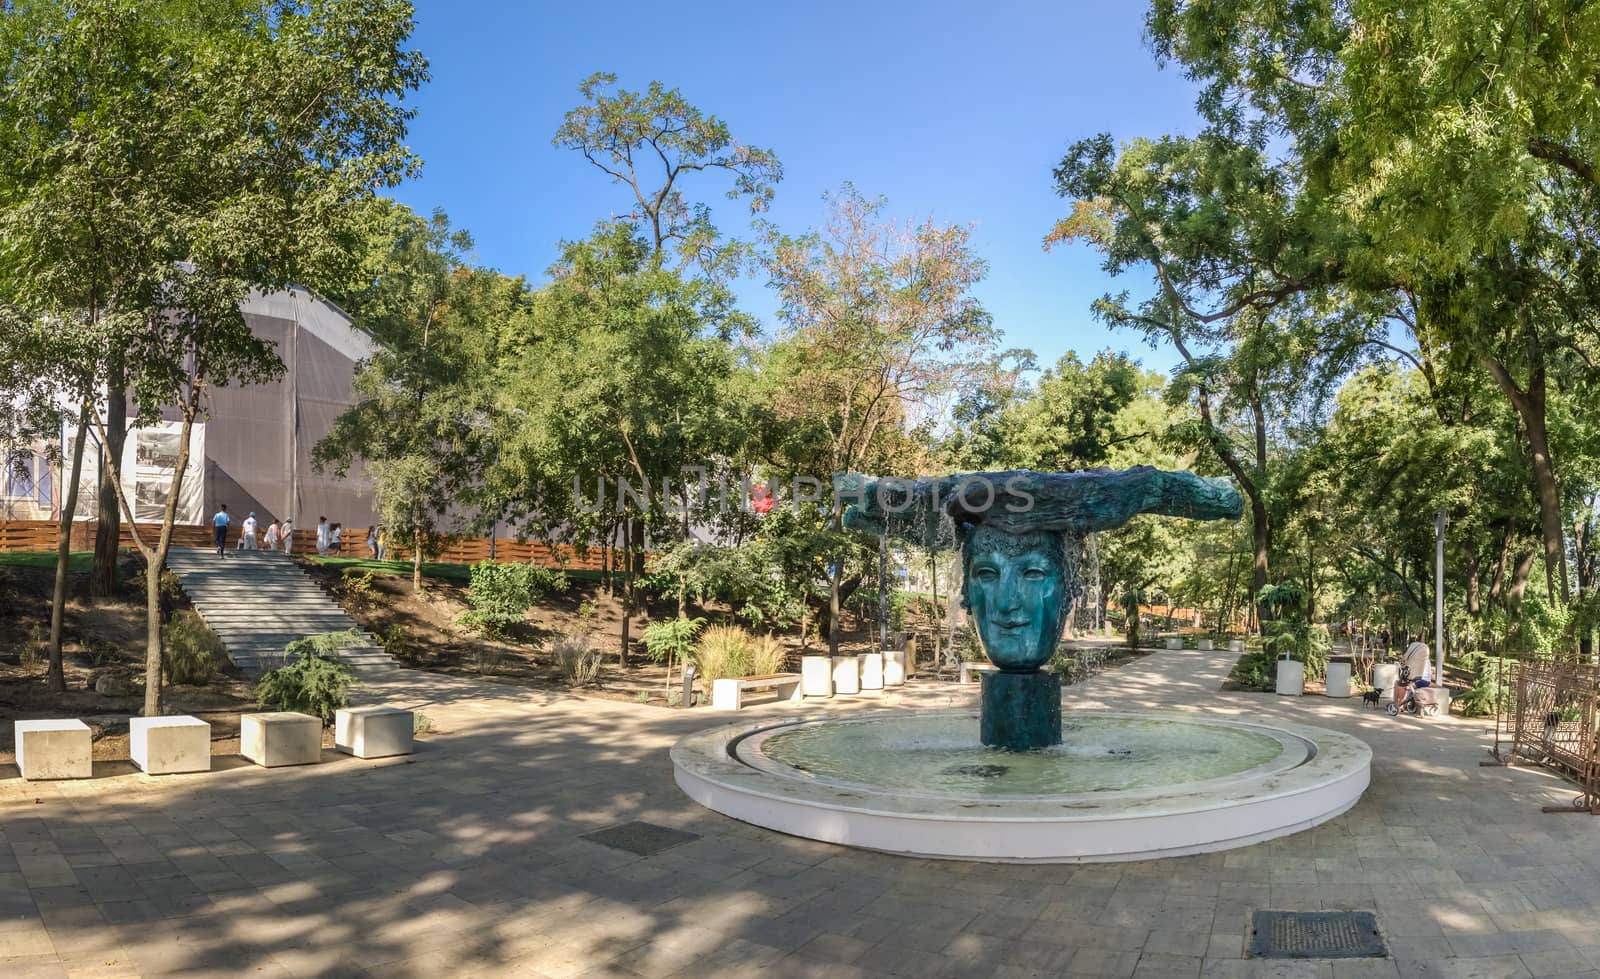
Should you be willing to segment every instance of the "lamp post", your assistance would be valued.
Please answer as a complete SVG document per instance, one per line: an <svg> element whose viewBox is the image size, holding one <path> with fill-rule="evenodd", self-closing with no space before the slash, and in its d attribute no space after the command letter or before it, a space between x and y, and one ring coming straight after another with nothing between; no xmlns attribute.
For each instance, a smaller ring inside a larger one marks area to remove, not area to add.
<svg viewBox="0 0 1600 979"><path fill-rule="evenodd" d="M1446 524L1446 509L1440 508L1436 513L1434 524L1436 543L1435 606L1435 682L1442 683L1444 662L1444 602L1443 598L1444 576L1444 532Z"/></svg>

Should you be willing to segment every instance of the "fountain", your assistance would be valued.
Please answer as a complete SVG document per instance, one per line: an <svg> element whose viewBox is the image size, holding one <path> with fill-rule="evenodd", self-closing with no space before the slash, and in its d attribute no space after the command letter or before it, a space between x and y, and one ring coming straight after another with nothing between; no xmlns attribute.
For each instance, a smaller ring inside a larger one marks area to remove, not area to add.
<svg viewBox="0 0 1600 979"><path fill-rule="evenodd" d="M896 535L927 547L959 545L963 575L960 599L976 620L981 645L996 669L983 675L979 712L885 712L845 718L813 717L702 732L679 741L672 754L678 785L704 806L759 825L830 842L933 857L1054 862L1131 859L1215 850L1279 836L1321 823L1354 805L1368 783L1371 751L1358 739L1297 724L1267 724L1172 712L1077 711L1063 722L1059 677L1043 668L1054 652L1079 585L1078 569L1088 533L1116 528L1141 513L1201 519L1237 518L1242 506L1238 495L1226 481L1137 467L1069 473L994 472L913 481L842 474L835 478L835 493L850 501L845 526L881 535Z"/></svg>

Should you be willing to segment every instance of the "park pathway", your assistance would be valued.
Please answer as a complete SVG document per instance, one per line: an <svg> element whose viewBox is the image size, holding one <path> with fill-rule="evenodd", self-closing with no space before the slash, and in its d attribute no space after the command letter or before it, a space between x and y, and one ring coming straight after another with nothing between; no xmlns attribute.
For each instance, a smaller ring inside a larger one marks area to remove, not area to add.
<svg viewBox="0 0 1600 979"><path fill-rule="evenodd" d="M1483 768L1486 721L1392 718L1349 700L1220 692L1228 652L1160 651L1067 689L1067 703L1293 718L1358 735L1374 746L1374 783L1353 810L1308 832L1223 853L1123 864L1032 866L915 860L800 840L730 820L691 804L673 784L668 748L683 734L736 719L710 710L675 710L396 669L372 686L376 697L425 711L435 727L414 756L370 763L328 753L323 764L267 771L222 757L213 773L151 777L99 762L93 780L25 784L0 767L0 977L238 976L511 977L518 979L834 979L1079 976L1297 979L1600 976L1600 818L1540 814L1539 806L1569 800L1571 787L1534 770ZM1243 957L1251 909L1374 908L1393 955L1376 961L1261 961ZM921 680L885 696L752 706L736 716L742 723L820 711L972 705L978 686ZM634 819L689 831L700 838L643 858L584 839L584 834Z"/></svg>
<svg viewBox="0 0 1600 979"><path fill-rule="evenodd" d="M229 550L225 559L210 549L172 548L166 563L208 626L219 636L230 658L247 676L254 677L284 664L284 648L289 642L311 634L361 629L310 576L296 566L288 556L276 552ZM388 674L398 668L395 660L363 632L369 642L344 649L338 654L364 680Z"/></svg>

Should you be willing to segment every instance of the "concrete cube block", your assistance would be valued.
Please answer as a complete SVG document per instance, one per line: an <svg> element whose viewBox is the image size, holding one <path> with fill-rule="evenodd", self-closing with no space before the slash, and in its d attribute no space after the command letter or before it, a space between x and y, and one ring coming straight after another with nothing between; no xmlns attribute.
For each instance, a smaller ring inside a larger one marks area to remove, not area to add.
<svg viewBox="0 0 1600 979"><path fill-rule="evenodd" d="M832 675L834 692L838 694L856 695L860 693L860 661L858 655L843 655L832 659Z"/></svg>
<svg viewBox="0 0 1600 979"><path fill-rule="evenodd" d="M834 694L831 659L826 655L802 656L802 672L801 691L803 696L830 697Z"/></svg>
<svg viewBox="0 0 1600 979"><path fill-rule="evenodd" d="M338 709L335 722L335 743L339 750L360 758L376 758L411 754L413 749L414 718L412 711L382 706Z"/></svg>
<svg viewBox="0 0 1600 979"><path fill-rule="evenodd" d="M1170 637L1166 639L1166 648L1170 650L1181 650L1183 647L1183 639Z"/></svg>
<svg viewBox="0 0 1600 979"><path fill-rule="evenodd" d="M862 690L881 690L885 685L885 678L884 657L882 653L860 654L860 685Z"/></svg>
<svg viewBox="0 0 1600 979"><path fill-rule="evenodd" d="M1214 640L1208 638L1205 638L1197 640L1197 649L1204 651L1212 651L1214 648Z"/></svg>
<svg viewBox="0 0 1600 979"><path fill-rule="evenodd" d="M904 649L888 649L882 654L883 662L883 682L886 687L904 685L906 678L906 655Z"/></svg>
<svg viewBox="0 0 1600 979"><path fill-rule="evenodd" d="M92 736L90 728L79 719L50 719L19 721L14 723L15 756L22 778L30 780L48 780L86 778L92 776Z"/></svg>
<svg viewBox="0 0 1600 979"><path fill-rule="evenodd" d="M209 771L211 767L210 724L191 716L130 717L130 757L136 767L149 774L167 774Z"/></svg>
<svg viewBox="0 0 1600 979"><path fill-rule="evenodd" d="M743 682L737 678L722 678L712 680L712 708L718 710L739 710L742 706Z"/></svg>
<svg viewBox="0 0 1600 979"><path fill-rule="evenodd" d="M263 767L277 767L315 763L321 760L322 723L318 717L293 712L268 712L241 715L241 754L247 759Z"/></svg>

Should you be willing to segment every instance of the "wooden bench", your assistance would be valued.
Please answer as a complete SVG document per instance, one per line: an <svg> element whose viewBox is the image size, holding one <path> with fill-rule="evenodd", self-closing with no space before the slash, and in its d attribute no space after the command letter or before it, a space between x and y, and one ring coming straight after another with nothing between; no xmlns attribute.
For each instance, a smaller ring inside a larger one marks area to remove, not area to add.
<svg viewBox="0 0 1600 979"><path fill-rule="evenodd" d="M997 667L989 663L963 662L959 669L959 683L966 683L971 682L975 674L997 671Z"/></svg>
<svg viewBox="0 0 1600 979"><path fill-rule="evenodd" d="M742 708L744 690L776 689L780 699L802 700L801 675L794 673L779 673L774 674L736 678L714 679L712 686L712 708L720 710L737 710Z"/></svg>

